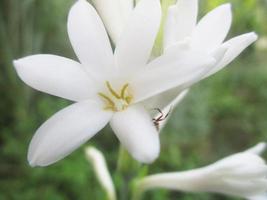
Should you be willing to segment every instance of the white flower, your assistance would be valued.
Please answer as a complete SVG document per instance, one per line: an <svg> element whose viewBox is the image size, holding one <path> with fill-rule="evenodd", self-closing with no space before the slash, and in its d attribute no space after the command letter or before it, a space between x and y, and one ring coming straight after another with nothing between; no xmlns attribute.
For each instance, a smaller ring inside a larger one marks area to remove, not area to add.
<svg viewBox="0 0 267 200"><path fill-rule="evenodd" d="M170 7L169 9L168 16L166 21L164 39L164 48L166 52L170 47L180 42L187 41L192 49L198 49L207 53L211 54L215 51L222 46L224 46L228 49L225 56L221 59L221 63L217 64L221 67L216 68L221 68L228 64L237 56L248 46L257 39L257 37L254 32L241 35L234 38L223 43L230 29L232 20L231 5L229 4L224 4L216 8L210 12L205 16L197 23L198 7L198 0L178 0L176 5ZM220 69L214 69L215 71Z"/></svg>
<svg viewBox="0 0 267 200"><path fill-rule="evenodd" d="M262 153L266 147L266 143L261 143L256 146L246 151L229 156L209 166L193 170L182 172L178 172L157 174L146 177L140 181L138 185L143 191L148 189L161 188L191 192L211 192L218 193L251 199L266 199L267 187L267 166L265 162L258 154Z"/></svg>
<svg viewBox="0 0 267 200"><path fill-rule="evenodd" d="M107 194L109 200L116 200L116 193L112 179L107 166L106 161L103 155L100 151L93 147L87 147L85 151L86 157L88 160L93 166L93 168L99 182Z"/></svg>
<svg viewBox="0 0 267 200"><path fill-rule="evenodd" d="M101 20L92 6L84 0L78 0L70 11L68 21L68 33L75 52L81 63L62 57L51 55L38 55L30 56L14 61L17 72L21 79L30 86L40 91L74 101L75 103L54 115L38 129L30 144L28 155L29 163L33 166L47 166L65 157L92 137L110 122L111 127L122 144L135 159L148 164L157 158L160 148L159 135L147 111L142 104L143 101L174 87L186 88L199 80L212 69L215 58L208 56L203 56L200 52L188 51L184 45L177 45L172 50L149 63L148 62L155 38L159 29L161 18L161 10L159 0L141 0L133 11L113 53L108 36ZM218 54L224 55L224 49L219 49Z"/></svg>
<svg viewBox="0 0 267 200"><path fill-rule="evenodd" d="M198 7L198 0L177 0L176 5L170 6L165 24L164 35L164 52L175 51L173 48L178 44L185 44L189 49L202 52L212 56L218 54L218 50L225 48L226 52L223 56L216 56L218 61L214 63L213 69L202 78L203 79L217 72L222 69L235 59L239 54L257 39L257 35L253 32L244 34L233 38L225 42L224 41L229 31L232 20L231 5L227 4L222 5L212 11L205 16L197 23ZM93 0L94 4L102 17L108 30L111 35L116 35L115 38L119 38L124 28L129 24L128 17L120 17L121 20L112 20L117 18L118 13L126 13L128 14L123 16L131 16L132 0L124 0L123 2L129 6L122 6L122 2L118 0L114 1L113 6L105 7L110 1L98 0ZM174 108L177 103L175 99L180 99L185 96L181 87L177 87L160 94L161 95L156 95L144 102L145 107L150 109L157 108L168 111L170 107ZM113 39L115 45L117 40ZM155 119L158 116L154 116Z"/></svg>
<svg viewBox="0 0 267 200"><path fill-rule="evenodd" d="M198 22L197 23L198 9L198 0L177 0L176 5L170 6L165 24L164 37L164 51L166 52L178 43L186 42L190 47L190 49L199 50L208 54L212 55L222 47L226 48L226 52L223 57L219 57L212 70L203 77L203 79L217 72L225 67L230 63L244 50L257 39L257 35L253 32L237 36L225 42L224 41L230 29L232 20L231 5L229 4L225 4L218 7L211 11ZM179 87L165 93L166 96L173 96L173 99L182 92ZM165 107L172 102L166 102Z"/></svg>

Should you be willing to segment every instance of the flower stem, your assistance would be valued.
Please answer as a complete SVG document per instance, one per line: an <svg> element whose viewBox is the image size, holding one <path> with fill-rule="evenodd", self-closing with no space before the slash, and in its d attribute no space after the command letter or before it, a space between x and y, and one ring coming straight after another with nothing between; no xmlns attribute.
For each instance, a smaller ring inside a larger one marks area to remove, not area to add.
<svg viewBox="0 0 267 200"><path fill-rule="evenodd" d="M119 157L117 163L117 172L119 172L125 174L125 173L130 174L135 174L137 173L139 168L140 168L141 164L132 158L132 156L128 153L124 147L120 146L119 153Z"/></svg>
<svg viewBox="0 0 267 200"><path fill-rule="evenodd" d="M137 183L140 181L138 180L137 180L133 183L132 192L132 196L131 200L142 200L142 198L144 191L143 189L139 187L141 185Z"/></svg>
<svg viewBox="0 0 267 200"><path fill-rule="evenodd" d="M119 199L122 200L128 200L130 199L131 191L129 188L131 188L133 178L134 179L135 178L139 171L141 164L134 160L129 154L126 150L126 149L121 146L120 145L119 154L119 155L117 163L116 176L119 188Z"/></svg>

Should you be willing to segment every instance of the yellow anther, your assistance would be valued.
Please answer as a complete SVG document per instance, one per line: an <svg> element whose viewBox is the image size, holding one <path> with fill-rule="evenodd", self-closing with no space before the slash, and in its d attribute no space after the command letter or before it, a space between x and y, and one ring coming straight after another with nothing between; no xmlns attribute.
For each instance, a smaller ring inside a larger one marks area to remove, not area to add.
<svg viewBox="0 0 267 200"><path fill-rule="evenodd" d="M105 82L110 95L107 95L103 93L98 93L99 96L106 102L106 106L103 108L106 110L110 110L116 112L124 110L129 106L133 98L134 97L130 94L129 93L128 88L129 90L129 85L128 83L124 85L123 86L118 94L111 85L110 82L107 81Z"/></svg>
<svg viewBox="0 0 267 200"><path fill-rule="evenodd" d="M102 93L98 93L98 95L102 97L103 99L107 101L108 104L110 104L110 106L114 106L115 108L115 104L109 97Z"/></svg>
<svg viewBox="0 0 267 200"><path fill-rule="evenodd" d="M125 101L129 104L130 104L133 98L131 95L129 97L128 95L125 99Z"/></svg>
<svg viewBox="0 0 267 200"><path fill-rule="evenodd" d="M116 112L118 111L115 107L111 106L108 106L104 107L104 110L110 110Z"/></svg>
<svg viewBox="0 0 267 200"><path fill-rule="evenodd" d="M125 84L121 90L121 98L124 99L125 99L125 94L129 86L128 82L127 84Z"/></svg>
<svg viewBox="0 0 267 200"><path fill-rule="evenodd" d="M108 82L110 81L106 81L106 84L108 89L112 95L118 99L122 99L121 98L112 87L110 83Z"/></svg>

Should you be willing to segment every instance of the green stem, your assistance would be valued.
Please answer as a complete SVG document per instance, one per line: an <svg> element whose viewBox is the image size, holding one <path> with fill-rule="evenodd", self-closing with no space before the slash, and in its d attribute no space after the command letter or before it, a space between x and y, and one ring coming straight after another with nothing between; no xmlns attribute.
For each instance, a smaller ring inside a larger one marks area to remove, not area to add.
<svg viewBox="0 0 267 200"><path fill-rule="evenodd" d="M120 147L116 173L119 180L120 185L119 186L119 199L122 200L126 200L130 199L131 192L130 187L132 184L133 179L138 175L139 170L141 166L141 164L134 160L131 155L130 156L126 149L121 146Z"/></svg>
<svg viewBox="0 0 267 200"><path fill-rule="evenodd" d="M117 172L124 174L128 174L128 175L132 174L137 174L138 171L141 166L141 164L132 158L132 157L127 151L124 147L120 146L119 152L119 156L117 164Z"/></svg>
<svg viewBox="0 0 267 200"><path fill-rule="evenodd" d="M138 183L140 181L136 180L133 184L132 191L132 196L131 200L142 200L142 197L144 192Z"/></svg>

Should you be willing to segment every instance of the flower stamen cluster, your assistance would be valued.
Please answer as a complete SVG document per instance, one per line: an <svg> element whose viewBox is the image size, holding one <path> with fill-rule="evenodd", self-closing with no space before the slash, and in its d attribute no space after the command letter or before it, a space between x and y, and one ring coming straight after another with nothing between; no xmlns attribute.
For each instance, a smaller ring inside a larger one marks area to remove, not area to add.
<svg viewBox="0 0 267 200"><path fill-rule="evenodd" d="M104 110L110 110L116 112L122 111L126 109L131 103L133 99L133 96L130 94L129 89L129 84L127 83L122 86L120 91L118 92L115 90L113 88L109 81L106 81L106 86L109 92L109 95L105 94L106 93L99 92L98 94L105 103L106 104L104 108Z"/></svg>

